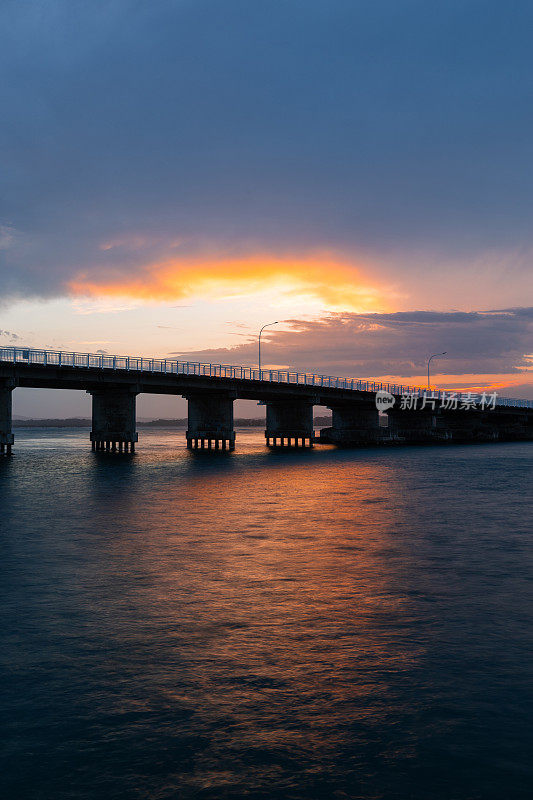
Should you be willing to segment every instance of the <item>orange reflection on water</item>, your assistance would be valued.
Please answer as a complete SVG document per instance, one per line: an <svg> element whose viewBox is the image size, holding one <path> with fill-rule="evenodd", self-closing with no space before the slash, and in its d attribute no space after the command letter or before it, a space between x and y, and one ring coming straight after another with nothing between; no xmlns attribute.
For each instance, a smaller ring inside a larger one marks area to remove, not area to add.
<svg viewBox="0 0 533 800"><path fill-rule="evenodd" d="M104 569L120 568L127 550L128 570L138 570L139 580L135 590L114 596L110 623L114 636L121 635L122 621L129 637L132 619L137 620L139 638L151 656L146 678L166 704L192 713L197 731L209 731L211 753L220 748L246 750L255 754L282 750L288 754L320 752L327 761L327 752L347 736L364 736L365 730L390 714L395 701L394 680L414 669L423 650L403 635L405 620L409 618L409 603L398 579L407 557L402 543L393 533L402 490L393 469L370 459L355 463L336 454L279 456L259 452L211 461L187 455L177 476L156 470L148 495L121 509L121 524L131 533L107 544ZM198 789L232 780L207 758L192 785Z"/></svg>

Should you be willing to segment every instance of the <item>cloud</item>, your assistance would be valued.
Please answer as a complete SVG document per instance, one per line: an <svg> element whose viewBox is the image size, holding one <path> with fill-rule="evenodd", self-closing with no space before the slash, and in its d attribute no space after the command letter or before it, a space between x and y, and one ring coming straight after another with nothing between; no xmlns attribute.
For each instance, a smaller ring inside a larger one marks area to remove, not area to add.
<svg viewBox="0 0 533 800"><path fill-rule="evenodd" d="M516 285L516 301L530 266L533 237L530 221L533 187L524 164L531 162L533 107L529 100L533 67L530 50L533 5L465 2L316 0L283 2L228 0L140 3L130 0L76 4L63 0L4 1L0 10L3 125L0 130L3 190L0 199L0 222L10 232L0 258L3 297L63 295L81 272L94 284L108 271L114 284L137 283L147 265L167 264L215 251L241 258L262 254L275 258L332 250L354 263L370 263L376 271L371 285L406 280L413 272L442 270L437 280L461 297L460 277L473 270L480 253L497 254L485 280L498 298L498 278L513 260L506 286ZM414 255L431 255L421 267Z"/></svg>
<svg viewBox="0 0 533 800"><path fill-rule="evenodd" d="M19 341L23 338L17 334L13 332L5 330L0 330L0 338L5 338L14 343L15 342Z"/></svg>
<svg viewBox="0 0 533 800"><path fill-rule="evenodd" d="M447 355L433 363L433 371L451 384L467 386L483 377L486 383L507 385L527 383L533 367L532 338L533 328L533 308L516 308L484 312L443 312L422 311L362 314L338 313L316 320L285 320L283 330L271 329L265 337L263 355L264 363L323 374L367 378L401 377L407 380L424 376L429 355L447 350ZM194 351L178 354L182 358L218 363L257 364L257 341L255 337L233 348Z"/></svg>
<svg viewBox="0 0 533 800"><path fill-rule="evenodd" d="M0 250L6 250L12 246L15 240L15 233L16 233L12 227L8 225L4 225L0 224Z"/></svg>
<svg viewBox="0 0 533 800"><path fill-rule="evenodd" d="M98 298L116 297L141 299L145 301L167 301L198 296L221 299L258 293L267 289L274 289L282 296L297 295L300 299L306 296L318 300L327 307L360 310L382 309L390 304L391 289L369 285L358 273L353 264L344 263L334 256L326 253L303 258L296 256L274 257L266 255L256 255L245 258L178 259L151 265L127 277L119 275L94 276L84 273L70 282L69 289L76 296L82 295Z"/></svg>

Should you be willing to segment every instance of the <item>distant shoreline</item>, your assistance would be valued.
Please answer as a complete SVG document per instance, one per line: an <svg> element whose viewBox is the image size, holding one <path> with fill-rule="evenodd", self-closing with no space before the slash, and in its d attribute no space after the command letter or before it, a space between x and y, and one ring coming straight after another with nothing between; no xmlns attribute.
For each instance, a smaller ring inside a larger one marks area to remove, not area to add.
<svg viewBox="0 0 533 800"><path fill-rule="evenodd" d="M58 419L50 418L48 419L14 419L12 424L14 428L71 428L90 429L92 424L90 419L84 418L74 418ZM145 421L137 421L137 428L187 428L187 419L160 419ZM265 418L238 418L234 420L234 427L264 427L265 423ZM331 423L331 417L317 417L313 420L315 425L327 425Z"/></svg>

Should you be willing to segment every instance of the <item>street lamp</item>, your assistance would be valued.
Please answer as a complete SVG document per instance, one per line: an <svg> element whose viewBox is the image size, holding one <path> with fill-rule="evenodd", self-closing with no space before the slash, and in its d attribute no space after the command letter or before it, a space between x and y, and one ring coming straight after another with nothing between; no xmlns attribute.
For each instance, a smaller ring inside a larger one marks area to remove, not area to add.
<svg viewBox="0 0 533 800"><path fill-rule="evenodd" d="M260 376L261 378L261 337L263 330L267 327L269 327L278 324L277 320L276 322L268 323L264 325L261 329L259 333L258 342L258 360Z"/></svg>
<svg viewBox="0 0 533 800"><path fill-rule="evenodd" d="M439 353L431 355L428 360L427 377L428 375L428 391L432 390L431 389L430 382L430 363L432 359L438 356L446 355L447 351L442 352L444 353Z"/></svg>

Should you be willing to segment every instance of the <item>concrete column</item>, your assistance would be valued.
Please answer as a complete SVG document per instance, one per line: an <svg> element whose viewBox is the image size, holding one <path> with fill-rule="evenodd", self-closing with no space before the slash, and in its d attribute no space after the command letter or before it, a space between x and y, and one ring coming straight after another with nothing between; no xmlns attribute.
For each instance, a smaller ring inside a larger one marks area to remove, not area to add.
<svg viewBox="0 0 533 800"><path fill-rule="evenodd" d="M14 436L12 432L12 398L13 382L4 381L0 383L0 455L10 455L14 440Z"/></svg>
<svg viewBox="0 0 533 800"><path fill-rule="evenodd" d="M296 398L287 400L266 401L266 425L265 438L269 447L312 447L314 442L313 415L313 402Z"/></svg>
<svg viewBox="0 0 533 800"><path fill-rule="evenodd" d="M455 442L484 441L493 440L498 437L494 429L489 425L485 424L485 415L476 409L464 410L455 409L451 410L444 410L440 409L435 419L435 434L437 438L448 440Z"/></svg>
<svg viewBox="0 0 533 800"><path fill-rule="evenodd" d="M381 437L381 429L379 423L379 413L374 401L370 401L362 399L332 404L328 406L332 412L332 427L321 430L319 438L323 441L344 446L362 445L376 443Z"/></svg>
<svg viewBox="0 0 533 800"><path fill-rule="evenodd" d="M89 392L92 396L92 428L90 436L93 451L133 452L138 438L136 430L136 390L127 388L103 388Z"/></svg>
<svg viewBox="0 0 533 800"><path fill-rule="evenodd" d="M507 407L501 407L494 410L462 409L443 410L439 408L434 411L428 410L406 411L391 409L387 411L391 433L410 442L437 441L468 442L477 441L481 442L499 440L533 440L533 431L531 421L531 412L526 409Z"/></svg>
<svg viewBox="0 0 533 800"><path fill-rule="evenodd" d="M186 394L188 402L188 428L186 434L187 448L196 450L200 449L235 450L235 441L233 404L236 394L232 393L221 393L209 391Z"/></svg>
<svg viewBox="0 0 533 800"><path fill-rule="evenodd" d="M486 434L481 438L490 438L511 441L518 441L533 440L533 412L527 409L507 407L497 407L495 410L485 411L480 414L482 421L482 434Z"/></svg>
<svg viewBox="0 0 533 800"><path fill-rule="evenodd" d="M431 409L419 410L404 410L397 408L391 408L386 411L388 416L389 432L392 436L398 437L401 440L412 442L424 442L447 437L437 430L437 411Z"/></svg>

